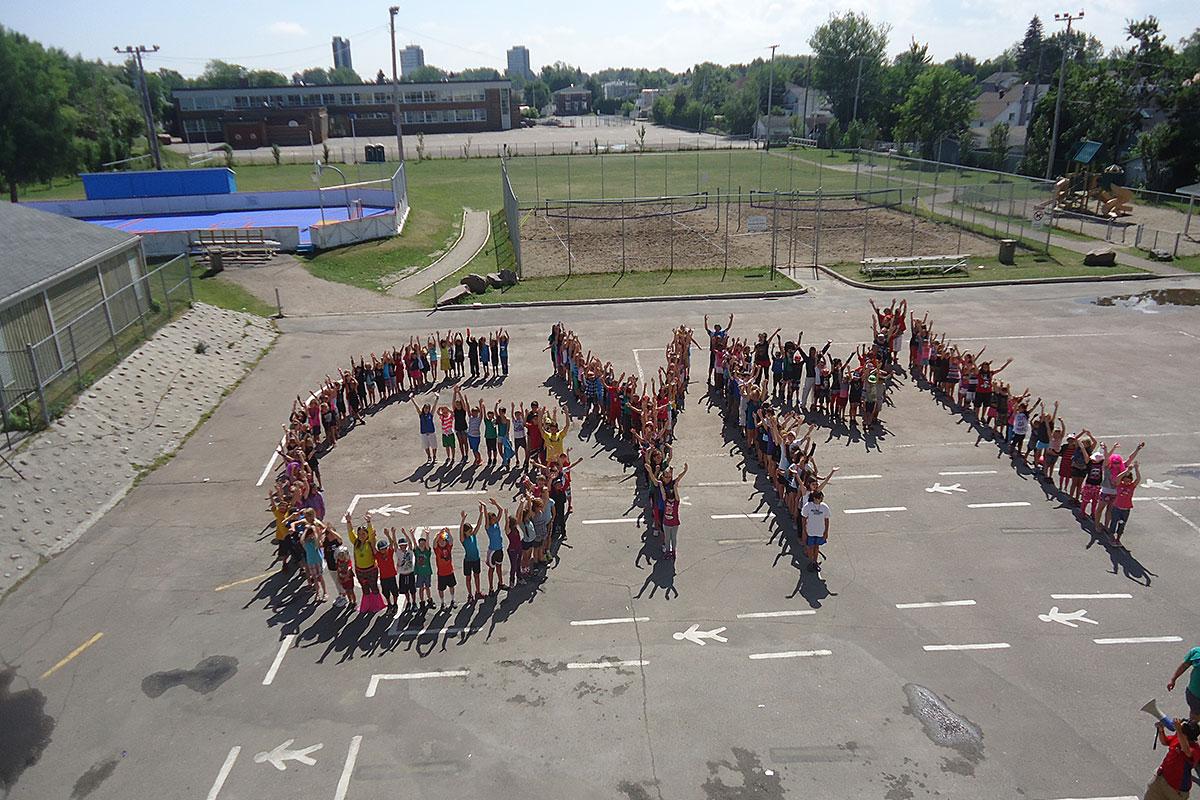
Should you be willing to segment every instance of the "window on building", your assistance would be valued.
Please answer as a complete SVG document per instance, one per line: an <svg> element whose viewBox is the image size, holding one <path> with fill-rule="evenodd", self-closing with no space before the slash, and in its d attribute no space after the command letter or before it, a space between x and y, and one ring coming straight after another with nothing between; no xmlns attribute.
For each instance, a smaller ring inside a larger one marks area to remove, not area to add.
<svg viewBox="0 0 1200 800"><path fill-rule="evenodd" d="M502 116L510 114L510 89L502 88L500 92L500 107Z"/></svg>
<svg viewBox="0 0 1200 800"><path fill-rule="evenodd" d="M325 93L321 95L321 104L326 106L335 105L336 103L336 95L332 93Z"/></svg>
<svg viewBox="0 0 1200 800"><path fill-rule="evenodd" d="M354 93L339 93L339 103L342 105L357 105L357 95Z"/></svg>
<svg viewBox="0 0 1200 800"><path fill-rule="evenodd" d="M247 96L236 96L233 98L234 102L234 108L244 109L250 107L250 98Z"/></svg>

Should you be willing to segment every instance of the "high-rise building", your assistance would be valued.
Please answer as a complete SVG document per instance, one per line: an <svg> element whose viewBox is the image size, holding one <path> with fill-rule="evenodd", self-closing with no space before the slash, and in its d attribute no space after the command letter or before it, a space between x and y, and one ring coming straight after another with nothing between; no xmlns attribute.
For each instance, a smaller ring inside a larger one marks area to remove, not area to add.
<svg viewBox="0 0 1200 800"><path fill-rule="evenodd" d="M419 45L411 44L399 50L400 71L401 75L408 75L417 68L425 66L425 60L423 50Z"/></svg>
<svg viewBox="0 0 1200 800"><path fill-rule="evenodd" d="M521 77L527 80L531 80L535 77L530 66L530 58L528 49L523 45L515 45L507 51L507 74L509 78Z"/></svg>
<svg viewBox="0 0 1200 800"><path fill-rule="evenodd" d="M350 43L349 39L336 36L332 40L333 64L335 69L340 68L352 69L352 63Z"/></svg>

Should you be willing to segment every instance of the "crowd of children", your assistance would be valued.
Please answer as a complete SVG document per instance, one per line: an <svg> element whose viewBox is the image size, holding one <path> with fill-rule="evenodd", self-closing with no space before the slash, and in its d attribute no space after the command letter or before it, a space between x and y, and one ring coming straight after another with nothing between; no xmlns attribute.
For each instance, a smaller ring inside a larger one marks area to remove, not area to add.
<svg viewBox="0 0 1200 800"><path fill-rule="evenodd" d="M919 319L910 312L909 369L917 383L937 395L945 405L965 416L983 436L991 438L1016 466L1028 467L1048 488L1053 488L1057 476L1057 490L1101 533L1108 537L1115 548L1128 549L1122 540L1133 504L1133 495L1142 478L1136 458L1144 446L1142 442L1126 457L1116 452L1120 443L1102 443L1085 427L1071 434L1059 410L1059 403L1032 398L1028 387L1018 393L1015 388L998 377L1012 362L1011 357L999 365L983 357L987 347L974 351L960 347L934 331L927 314ZM893 307L888 325L896 327L896 317L904 311ZM886 312L875 309L881 327Z"/></svg>
<svg viewBox="0 0 1200 800"><path fill-rule="evenodd" d="M695 342L691 329L682 326L674 330L665 350L665 365L645 384L635 375L616 374L611 362L604 362L584 348L578 337L559 322L550 331L548 348L554 374L566 383L577 402L585 409L581 425L592 419L613 436L637 447L639 467L648 487L647 508L648 525L660 538L663 558L675 558L680 520L680 483L687 470L686 463L676 472L672 457L673 432L678 413L683 410L690 371L690 348Z"/></svg>

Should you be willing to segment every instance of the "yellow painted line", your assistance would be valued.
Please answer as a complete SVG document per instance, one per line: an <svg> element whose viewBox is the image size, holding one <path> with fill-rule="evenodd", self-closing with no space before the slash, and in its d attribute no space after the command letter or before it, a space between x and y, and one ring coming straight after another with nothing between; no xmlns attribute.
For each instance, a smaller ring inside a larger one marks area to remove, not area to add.
<svg viewBox="0 0 1200 800"><path fill-rule="evenodd" d="M232 587L260 580L275 574L277 574L273 571L250 577L238 580L230 583L215 587L214 591L219 592Z"/></svg>
<svg viewBox="0 0 1200 800"><path fill-rule="evenodd" d="M43 680L50 676L100 639L104 635L103 632L98 632L82 644L73 650L66 656L41 675L40 679Z"/></svg>

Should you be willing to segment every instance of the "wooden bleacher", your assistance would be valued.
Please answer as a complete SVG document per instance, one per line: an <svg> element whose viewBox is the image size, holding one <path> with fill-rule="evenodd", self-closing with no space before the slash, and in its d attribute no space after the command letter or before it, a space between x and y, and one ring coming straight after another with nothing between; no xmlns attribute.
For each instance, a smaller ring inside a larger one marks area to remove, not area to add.
<svg viewBox="0 0 1200 800"><path fill-rule="evenodd" d="M242 263L262 263L275 256L280 248L280 242L265 238L263 230L248 229L244 230L204 230L192 232L189 244L189 254L211 263L213 255L219 255L218 260Z"/></svg>
<svg viewBox="0 0 1200 800"><path fill-rule="evenodd" d="M869 277L900 277L930 275L944 275L966 272L968 255L964 254L894 258L868 258L861 261L860 272Z"/></svg>

